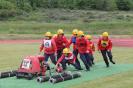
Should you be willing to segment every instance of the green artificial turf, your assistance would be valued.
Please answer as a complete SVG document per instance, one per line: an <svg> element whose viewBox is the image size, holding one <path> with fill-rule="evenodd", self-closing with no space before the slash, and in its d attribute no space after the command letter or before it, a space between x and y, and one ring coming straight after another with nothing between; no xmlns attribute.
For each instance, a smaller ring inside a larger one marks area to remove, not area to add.
<svg viewBox="0 0 133 88"><path fill-rule="evenodd" d="M118 63L115 65L111 65L111 67L110 68L106 68L104 63L100 63L98 63L102 61L103 62L103 60L101 56L102 55L97 52L95 54L95 61L96 65L94 66L90 72L88 72L82 71L82 77L77 79L72 80L56 84L51 84L48 82L40 84L41 83L37 83L36 79L32 80L21 79L11 78L0 79L0 88L63 88L68 87L70 86L72 88L79 88L83 87L84 88L88 88L88 86L91 86L93 88L107 88L109 84L110 87L108 88L112 88L112 83L113 83L118 86L113 87L116 88L120 88L123 86L125 86L127 88L133 88L128 86L132 86L132 73L128 73L128 72L133 71L133 56L132 54L133 50L132 48L124 47L114 47L112 53L113 51L114 60ZM35 44L0 44L0 72L18 68L23 58L28 55L37 55L37 54L39 50L39 43ZM68 70L74 70L74 68L72 67L68 67ZM110 81L111 78L111 80L116 80L114 81ZM119 84L122 84L120 87L119 86ZM101 87L97 85L102 85ZM126 72L126 75L122 75L125 74ZM99 79L100 81L100 82L98 81ZM126 85L125 83L126 80ZM109 79L107 79L108 77ZM123 87L122 88L125 88Z"/></svg>
<svg viewBox="0 0 133 88"><path fill-rule="evenodd" d="M0 79L0 88L10 88L8 87L13 88L66 88L70 86L75 85L91 80L95 80L99 78L102 78L116 74L117 74L128 71L133 70L133 64L121 64L111 65L110 68L106 68L104 63L98 63L94 66L93 67L90 72L87 72L83 70L82 72L81 70L82 76L79 78L75 79L59 83L55 84L52 84L48 82L41 83L41 84L36 81L36 79L32 80L20 79L16 79L15 77L9 78ZM73 70L75 68L71 67L70 66L69 70Z"/></svg>

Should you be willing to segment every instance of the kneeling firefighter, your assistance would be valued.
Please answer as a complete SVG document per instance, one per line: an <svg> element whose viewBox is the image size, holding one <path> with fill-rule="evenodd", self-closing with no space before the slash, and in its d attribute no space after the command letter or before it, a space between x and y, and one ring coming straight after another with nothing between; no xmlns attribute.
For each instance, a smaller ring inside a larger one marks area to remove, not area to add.
<svg viewBox="0 0 133 88"><path fill-rule="evenodd" d="M74 66L76 68L74 69L82 70L80 66L78 66L80 65L76 63L76 59L77 59L75 55L67 48L65 48L64 50L63 48L63 53L61 57L59 58L56 64L56 68L60 62L61 63L62 63L63 70L66 70L67 67L66 64L70 64Z"/></svg>

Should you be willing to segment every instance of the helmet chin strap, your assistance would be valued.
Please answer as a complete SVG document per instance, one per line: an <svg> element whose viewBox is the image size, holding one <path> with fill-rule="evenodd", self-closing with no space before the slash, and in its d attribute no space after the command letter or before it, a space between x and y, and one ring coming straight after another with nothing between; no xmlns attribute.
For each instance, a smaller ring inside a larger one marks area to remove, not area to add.
<svg viewBox="0 0 133 88"><path fill-rule="evenodd" d="M65 56L68 56L68 53L66 53Z"/></svg>
<svg viewBox="0 0 133 88"><path fill-rule="evenodd" d="M50 40L51 38L52 37L47 37L49 36L45 37L46 40Z"/></svg>

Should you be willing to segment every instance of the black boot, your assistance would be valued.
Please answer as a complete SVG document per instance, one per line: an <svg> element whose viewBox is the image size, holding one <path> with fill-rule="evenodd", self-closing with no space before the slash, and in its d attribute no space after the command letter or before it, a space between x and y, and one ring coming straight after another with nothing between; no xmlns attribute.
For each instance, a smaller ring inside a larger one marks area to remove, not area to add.
<svg viewBox="0 0 133 88"><path fill-rule="evenodd" d="M90 71L90 68L87 68L86 71Z"/></svg>
<svg viewBox="0 0 133 88"><path fill-rule="evenodd" d="M83 70L83 68L79 68L78 70Z"/></svg>
<svg viewBox="0 0 133 88"><path fill-rule="evenodd" d="M92 61L92 65L95 65L94 61Z"/></svg>
<svg viewBox="0 0 133 88"><path fill-rule="evenodd" d="M90 67L88 66L86 66L86 71L90 71Z"/></svg>
<svg viewBox="0 0 133 88"><path fill-rule="evenodd" d="M104 59L107 69L109 67L109 63L107 59Z"/></svg>
<svg viewBox="0 0 133 88"><path fill-rule="evenodd" d="M113 60L109 61L113 64L115 64L115 62Z"/></svg>
<svg viewBox="0 0 133 88"><path fill-rule="evenodd" d="M81 68L75 68L78 70L84 70Z"/></svg>
<svg viewBox="0 0 133 88"><path fill-rule="evenodd" d="M109 64L106 64L107 69L109 66Z"/></svg>

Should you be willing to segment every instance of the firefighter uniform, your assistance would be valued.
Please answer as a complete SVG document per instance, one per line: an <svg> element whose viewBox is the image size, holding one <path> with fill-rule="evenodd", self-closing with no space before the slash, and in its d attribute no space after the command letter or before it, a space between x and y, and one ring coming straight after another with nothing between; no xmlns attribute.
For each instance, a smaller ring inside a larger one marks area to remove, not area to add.
<svg viewBox="0 0 133 88"><path fill-rule="evenodd" d="M53 38L56 44L57 50L57 61L61 56L64 48L67 47L68 43L68 41L66 37L65 38L64 33L62 29L59 29L57 32L57 36L53 36L55 37Z"/></svg>
<svg viewBox="0 0 133 88"><path fill-rule="evenodd" d="M112 62L114 65L115 63L113 60L112 51L111 53L112 47L112 41L109 39L108 34L109 33L105 32L102 34L102 38L99 38L98 45L98 50L100 50L102 54L102 55L107 67L109 67L109 66L108 57L111 63Z"/></svg>
<svg viewBox="0 0 133 88"><path fill-rule="evenodd" d="M56 64L56 59L55 54L57 51L56 45L54 40L52 38L52 34L50 32L46 32L45 35L46 38L45 39L44 38L40 47L40 51L41 53L43 49L44 51L44 57L46 62L47 62L49 57L50 57L51 61L55 64ZM47 40L47 38L48 38L48 39Z"/></svg>
<svg viewBox="0 0 133 88"><path fill-rule="evenodd" d="M73 53L72 54L68 48L66 48L63 50L63 54L62 55L58 60L56 64L57 67L59 63L62 63L63 70L65 70L67 68L66 65L66 64L70 64L74 66L75 68L76 69L81 70L81 66L80 68L76 62L76 58L77 59L75 55Z"/></svg>
<svg viewBox="0 0 133 88"><path fill-rule="evenodd" d="M91 64L90 57L89 53L87 53L87 41L85 37L84 38L84 33L81 31L79 31L78 34L78 38L76 39L76 43L78 50L78 51L80 55L80 57L85 66L87 71L91 70L90 69Z"/></svg>
<svg viewBox="0 0 133 88"><path fill-rule="evenodd" d="M78 56L78 49L76 43L77 36L78 32L78 29L74 29L72 33L73 35L70 39L68 47L70 47L71 44L73 44L73 54L74 54L76 58L76 62L81 69L80 61L79 63Z"/></svg>
<svg viewBox="0 0 133 88"><path fill-rule="evenodd" d="M90 41L92 40L92 36L90 35L86 35L86 37L88 41L88 49L91 59L91 63L94 64L94 58L93 54L95 51L95 47L94 42Z"/></svg>

